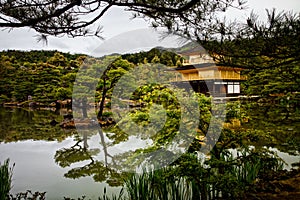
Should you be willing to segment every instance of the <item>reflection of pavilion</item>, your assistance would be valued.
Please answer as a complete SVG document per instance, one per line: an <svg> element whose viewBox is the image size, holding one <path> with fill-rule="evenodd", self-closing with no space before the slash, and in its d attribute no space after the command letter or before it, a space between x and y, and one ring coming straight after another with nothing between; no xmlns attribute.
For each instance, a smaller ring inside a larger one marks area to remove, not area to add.
<svg viewBox="0 0 300 200"><path fill-rule="evenodd" d="M246 78L240 74L242 69L240 68L234 68L230 67L218 66L214 63L213 59L204 51L204 49L196 48L179 53L184 58L183 62L183 66L172 69L172 71L177 71L176 75L170 80L175 84L183 87L189 83L196 92L197 92L215 96L237 96L241 94L240 85L241 80L242 82Z"/></svg>

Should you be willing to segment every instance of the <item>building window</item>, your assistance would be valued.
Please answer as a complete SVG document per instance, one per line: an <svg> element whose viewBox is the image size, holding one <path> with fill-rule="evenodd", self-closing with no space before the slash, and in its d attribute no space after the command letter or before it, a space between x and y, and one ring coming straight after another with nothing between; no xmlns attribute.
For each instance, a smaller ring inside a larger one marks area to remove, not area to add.
<svg viewBox="0 0 300 200"><path fill-rule="evenodd" d="M240 92L240 82L215 82L215 85L222 85L227 86L227 94L239 94Z"/></svg>
<svg viewBox="0 0 300 200"><path fill-rule="evenodd" d="M228 82L227 87L227 93L230 94L239 94L240 92L240 83L238 82Z"/></svg>
<svg viewBox="0 0 300 200"><path fill-rule="evenodd" d="M239 83L237 84L235 84L234 87L234 93L240 93L240 87Z"/></svg>
<svg viewBox="0 0 300 200"><path fill-rule="evenodd" d="M235 85L229 85L228 83L227 89L229 90L227 90L229 94L235 93L234 92L234 87L233 86Z"/></svg>

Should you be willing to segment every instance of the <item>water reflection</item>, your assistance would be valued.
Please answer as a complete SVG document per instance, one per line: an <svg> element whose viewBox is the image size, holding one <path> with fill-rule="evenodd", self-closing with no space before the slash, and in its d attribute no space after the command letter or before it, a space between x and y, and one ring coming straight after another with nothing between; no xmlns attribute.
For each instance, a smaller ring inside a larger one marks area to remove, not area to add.
<svg viewBox="0 0 300 200"><path fill-rule="evenodd" d="M13 187L11 192L14 194L28 190L46 192L47 199L61 199L65 196L76 198L85 195L89 198L95 199L101 195L104 187L109 187L103 178L95 176L95 179L91 178L92 174L91 169L96 169L99 165L98 161L94 168L90 168L84 172L79 170L81 172L79 176L75 176L78 171L74 169L87 165L90 157L99 152L99 135L94 135L98 133L91 132L87 135L81 137L75 130L64 130L57 126L50 125L50 121L53 119L59 122L63 120L63 116L66 112L62 110L56 112L49 110L31 110L15 108L6 108L0 107L0 126L1 130L0 135L0 161L10 157L11 163L16 163L13 175ZM119 188L109 188L108 193L113 193ZM94 146L98 148L88 148ZM97 171L100 175L104 174Z"/></svg>
<svg viewBox="0 0 300 200"><path fill-rule="evenodd" d="M54 112L50 110L35 110L16 108L6 108L0 107L0 142L10 142L28 140L62 141L67 137L73 135L73 130L63 130L58 126L54 126L50 125L51 120L54 120L58 122L62 121L63 117L60 113L64 114L63 110Z"/></svg>
<svg viewBox="0 0 300 200"><path fill-rule="evenodd" d="M77 165L71 165L73 166L63 168L56 164L53 159L57 151L63 148L67 148L73 145L75 138L69 137L62 142L50 141L32 141L31 140L19 142L13 142L0 145L0 160L3 160L9 157L12 163L16 163L13 176L13 184L12 193L23 192L27 190L46 192L47 199L54 199L52 200L62 199L65 195L74 198L81 197L83 194L92 199L97 199L103 191L103 188L109 186L104 182L96 182L90 177L84 177L75 180L68 178L64 178L64 174L65 174ZM107 191L112 193L119 188L111 188Z"/></svg>
<svg viewBox="0 0 300 200"><path fill-rule="evenodd" d="M71 169L66 172L63 177L69 178L76 179L89 176L93 177L94 181L99 182L105 182L112 186L118 186L122 185L125 173L119 172L109 167L107 158L109 157L113 159L112 155L108 152L106 143L104 140L104 135L102 131L99 135L93 135L88 140L88 134L86 131L81 140L80 138L74 141L75 144L69 147L65 147L56 151L54 158L56 163L63 168L72 166ZM99 155L105 158L99 159ZM91 131L90 133L96 133ZM100 155L100 150L102 152Z"/></svg>
<svg viewBox="0 0 300 200"><path fill-rule="evenodd" d="M53 119L59 122L63 120L63 113L55 112L48 110L39 110L35 111L22 109L0 108L0 161L10 157L12 163L16 163L13 176L13 184L12 193L22 192L29 189L33 191L47 192L47 199L60 199L64 196L76 198L86 194L88 198L95 199L102 194L104 186L105 187L122 185L122 180L127 175L116 167L110 167L113 165L117 166L122 161L128 159L127 154L133 152L146 144L151 144L151 140L143 140L136 136L129 136L113 129L109 129L104 132L97 130L90 130L79 134L73 130L66 130L62 129L58 126L51 126L49 122ZM256 145L276 147L272 150L280 149L277 154L290 164L300 160L299 153L299 124L292 120L290 116L287 120L276 121L279 116L276 117L271 113L276 110L270 107L268 111L269 118L267 118L263 107L251 108L249 123L246 123L248 127L254 128L262 133L267 134L272 138L268 141L261 141ZM108 192L114 193L119 187L110 187ZM136 149L130 149L130 142L135 144Z"/></svg>

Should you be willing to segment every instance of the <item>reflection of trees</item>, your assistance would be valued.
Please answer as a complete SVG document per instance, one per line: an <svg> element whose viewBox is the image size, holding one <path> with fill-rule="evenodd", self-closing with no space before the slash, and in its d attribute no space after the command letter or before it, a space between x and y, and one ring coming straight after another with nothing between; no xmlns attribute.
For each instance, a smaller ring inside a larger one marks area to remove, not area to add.
<svg viewBox="0 0 300 200"><path fill-rule="evenodd" d="M100 137L100 142L103 148L104 158L104 163L95 159L95 157L100 153L100 149L88 149L88 142L87 144L88 135L86 131L83 135L83 139L78 140L74 145L69 148L64 148L57 151L55 155L55 161L58 165L62 167L66 167L70 166L75 163L86 161L89 163L82 166L73 168L67 172L64 176L70 178L76 179L81 177L92 176L96 182L102 182L106 181L109 185L113 186L117 186L121 184L125 174L117 172L117 171L108 167L108 157L113 158L108 152L107 145L104 140L104 135L102 129L99 133Z"/></svg>
<svg viewBox="0 0 300 200"><path fill-rule="evenodd" d="M57 151L54 158L55 158L56 163L58 163L61 167L65 167L69 166L73 163L74 163L90 159L92 162L94 161L92 157L93 156L97 155L100 151L99 149L95 149L87 150L87 148L83 147L80 145L79 145L81 142L86 143L82 141L84 140L79 140L76 144L69 148L64 148L60 150Z"/></svg>
<svg viewBox="0 0 300 200"><path fill-rule="evenodd" d="M105 166L106 168L108 165L108 157L110 157L111 158L113 163L115 164L115 163L114 159L112 155L108 153L107 146L106 141L105 143L104 135L102 129L101 129L97 132L99 132L100 140L101 146L102 144L104 154Z"/></svg>
<svg viewBox="0 0 300 200"><path fill-rule="evenodd" d="M87 176L92 176L95 181L98 182L102 182L106 181L110 186L118 186L122 184L123 174L116 171L110 168L105 166L102 162L98 161L91 161L90 163L81 167L74 168L68 171L65 175L65 177L74 179Z"/></svg>
<svg viewBox="0 0 300 200"><path fill-rule="evenodd" d="M73 131L62 130L59 126L51 126L50 122L52 118L56 121L62 121L63 116L57 114L51 111L47 110L38 110L32 111L21 108L0 108L0 129L2 130L0 134L0 142L2 141L9 142L13 141L34 140L55 141L53 140L62 141L68 136L73 135Z"/></svg>

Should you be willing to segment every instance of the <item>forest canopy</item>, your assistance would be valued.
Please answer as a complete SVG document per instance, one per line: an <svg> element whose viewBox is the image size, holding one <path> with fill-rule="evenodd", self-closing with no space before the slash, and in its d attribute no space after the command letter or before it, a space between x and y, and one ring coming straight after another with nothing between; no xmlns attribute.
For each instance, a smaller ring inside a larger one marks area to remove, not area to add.
<svg viewBox="0 0 300 200"><path fill-rule="evenodd" d="M34 101L49 103L58 100L70 99L72 96L72 88L78 71L80 67L83 67L83 63L87 56L83 54L72 54L55 51L26 51L11 50L0 52L0 103L9 102L21 102L26 101L28 96L32 96ZM170 67L179 62L180 64L180 56L171 52L155 49L151 49L150 51L133 54L126 54L121 56L115 56L115 65L122 69L128 62L131 65L137 65L152 61L155 57L162 63ZM104 57L100 58L92 58L100 62L100 61L106 58ZM98 101L102 95L96 92ZM121 62L116 63L119 60L124 60ZM100 84L98 89L101 90Z"/></svg>

